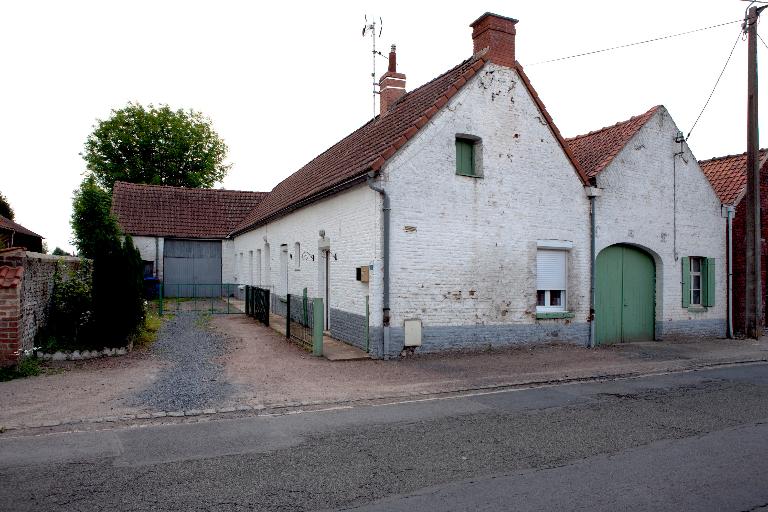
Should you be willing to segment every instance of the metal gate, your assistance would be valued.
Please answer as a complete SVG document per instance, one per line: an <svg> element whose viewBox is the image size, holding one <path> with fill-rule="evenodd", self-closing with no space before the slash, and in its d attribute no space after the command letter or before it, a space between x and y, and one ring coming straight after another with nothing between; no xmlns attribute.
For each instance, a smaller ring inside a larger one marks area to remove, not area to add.
<svg viewBox="0 0 768 512"><path fill-rule="evenodd" d="M222 252L221 241L199 240L186 240L166 239L163 251L163 280L166 297L208 297L221 296L222 272Z"/></svg>
<svg viewBox="0 0 768 512"><path fill-rule="evenodd" d="M287 293L286 300L287 311L286 318L286 337L287 337L305 349L311 351L313 347L313 338L314 320L307 294L307 289L305 288L302 296L298 297Z"/></svg>
<svg viewBox="0 0 768 512"><path fill-rule="evenodd" d="M270 290L258 287L245 286L245 311L247 315L255 318L266 326L269 326L270 302Z"/></svg>

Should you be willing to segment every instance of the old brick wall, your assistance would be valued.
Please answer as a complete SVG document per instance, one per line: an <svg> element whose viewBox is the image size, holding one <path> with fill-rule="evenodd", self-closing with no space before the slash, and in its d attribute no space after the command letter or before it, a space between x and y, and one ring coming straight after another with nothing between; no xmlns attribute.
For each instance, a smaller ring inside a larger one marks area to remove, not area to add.
<svg viewBox="0 0 768 512"><path fill-rule="evenodd" d="M54 275L56 271L57 265L61 264L65 269L76 270L81 263L80 259L75 257L55 256L39 253L27 252L23 264L25 271L22 283L21 298L20 347L22 351L33 349L35 338L40 329L44 328L47 324L54 283Z"/></svg>
<svg viewBox="0 0 768 512"><path fill-rule="evenodd" d="M82 263L78 258L55 256L18 250L0 252L0 267L23 268L22 279L18 286L0 287L0 365L14 364L23 352L33 349L37 334L47 323L54 283L54 275L59 264L73 271Z"/></svg>
<svg viewBox="0 0 768 512"><path fill-rule="evenodd" d="M732 246L733 268L733 281L732 285L733 303L732 313L734 334L740 336L745 335L745 318L746 312L745 308L746 280L745 276L746 242L746 199L742 199L736 207L733 223ZM768 288L766 281L768 277L768 262L766 242L768 238L768 164L761 171L761 211L762 217L761 222L763 245L762 249L761 270L762 296L763 300L763 324L765 324L766 303L765 299Z"/></svg>
<svg viewBox="0 0 768 512"><path fill-rule="evenodd" d="M14 364L18 358L19 350L19 329L18 329L20 317L20 291L18 283L9 282L0 283L0 367L8 365ZM9 267L0 267L0 269L6 269Z"/></svg>

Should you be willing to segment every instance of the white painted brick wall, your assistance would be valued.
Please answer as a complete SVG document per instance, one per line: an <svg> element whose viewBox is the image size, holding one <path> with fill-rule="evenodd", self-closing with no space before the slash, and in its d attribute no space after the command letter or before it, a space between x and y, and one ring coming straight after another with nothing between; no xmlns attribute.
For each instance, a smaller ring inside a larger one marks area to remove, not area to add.
<svg viewBox="0 0 768 512"><path fill-rule="evenodd" d="M240 283L239 279L238 270L236 266L236 252L234 240L226 239L222 241L222 283Z"/></svg>
<svg viewBox="0 0 768 512"><path fill-rule="evenodd" d="M324 230L330 245L330 251L337 256L330 260L330 278L331 284L330 307L361 315L365 315L365 296L370 294L373 303L374 295L368 284L356 281L355 268L373 263L377 241L374 232L380 213L380 205L377 211L376 193L362 185L300 209L267 225L237 236L233 243L233 253L244 253L244 268L248 269L248 252L253 250L255 267L257 250L262 249L262 282L257 284L272 284L276 293L281 296L286 295L285 276L281 272L281 244L287 244L289 256L287 275L288 291L293 294L301 294L304 287L308 289L309 297L321 296L322 290L321 283L324 261L318 248L320 243L319 231ZM265 235L270 247L270 276L266 274L268 266L265 255ZM300 242L300 267L295 269L295 242ZM254 277L259 272L254 268Z"/></svg>
<svg viewBox="0 0 768 512"><path fill-rule="evenodd" d="M163 259L164 237L133 236L133 241L141 256L142 260L155 262L155 266L156 276L160 279L162 279L163 273ZM156 257L159 253L159 261L156 261ZM156 240L158 240L158 244L156 247Z"/></svg>
<svg viewBox="0 0 768 512"><path fill-rule="evenodd" d="M703 320L724 319L726 315L726 289L727 285L725 219L721 217L720 202L687 146L682 157L676 159L677 179L677 223L676 238L673 226L674 192L673 155L680 151L680 144L674 142L677 127L666 110L662 108L634 137L598 177L597 185L604 189L603 195L596 200L597 230L596 251L617 243L635 244L650 250L655 257L657 266L657 321ZM681 307L681 261L675 258L674 247L676 242L678 257L699 256L716 258L717 294L715 306L703 312L692 313Z"/></svg>
<svg viewBox="0 0 768 512"><path fill-rule="evenodd" d="M507 68L488 65L459 92L439 114L386 165L382 181L392 200L392 326L402 327L404 318L421 318L425 326L536 324L536 255L538 239L557 239L573 241L568 262L568 309L575 313L574 322L585 322L589 309L589 245L588 203L582 183L516 72ZM455 172L455 135L468 134L482 138L482 178L458 177Z"/></svg>

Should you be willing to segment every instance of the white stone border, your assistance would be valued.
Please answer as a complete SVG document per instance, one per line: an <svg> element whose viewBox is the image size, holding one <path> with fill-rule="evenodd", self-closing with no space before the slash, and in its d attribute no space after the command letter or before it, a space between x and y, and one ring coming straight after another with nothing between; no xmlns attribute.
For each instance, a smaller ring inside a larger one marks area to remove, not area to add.
<svg viewBox="0 0 768 512"><path fill-rule="evenodd" d="M133 345L132 343L123 347L115 348L105 348L102 350L87 350L81 351L77 350L71 351L58 351L54 353L47 353L39 351L35 351L36 357L41 360L48 361L83 360L104 357L122 356L132 351Z"/></svg>

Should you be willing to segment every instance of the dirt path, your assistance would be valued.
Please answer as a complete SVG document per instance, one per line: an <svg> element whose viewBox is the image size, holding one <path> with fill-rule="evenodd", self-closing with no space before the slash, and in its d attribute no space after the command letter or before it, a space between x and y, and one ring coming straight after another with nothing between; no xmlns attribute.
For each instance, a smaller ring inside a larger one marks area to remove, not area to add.
<svg viewBox="0 0 768 512"><path fill-rule="evenodd" d="M138 408L127 404L122 398L127 394L143 388L156 378L162 367L161 363L148 357L144 352L133 352L125 356L78 361L70 361L51 364L44 375L5 382L0 382L0 425L28 424L58 419L75 419L99 416L119 416L137 413Z"/></svg>

